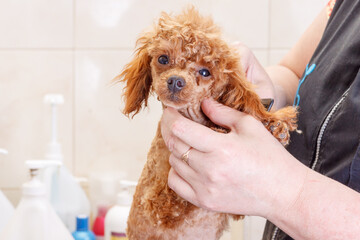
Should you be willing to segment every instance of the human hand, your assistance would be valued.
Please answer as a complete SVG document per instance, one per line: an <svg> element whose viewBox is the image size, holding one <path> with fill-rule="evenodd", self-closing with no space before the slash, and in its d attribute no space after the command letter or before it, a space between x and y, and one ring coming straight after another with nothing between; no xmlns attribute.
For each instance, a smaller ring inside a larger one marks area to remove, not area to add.
<svg viewBox="0 0 360 240"><path fill-rule="evenodd" d="M276 200L280 197L282 207L291 203L299 190L298 186L302 184L303 171L298 171L299 175L293 173L297 161L286 161L293 158L282 146L265 128L262 123L251 116L227 107L212 100L204 100L202 104L203 112L216 124L231 130L228 134L219 133L185 118L174 109L170 108L165 109L161 123L162 135L171 153L169 161L172 167L169 173L168 182L169 186L182 197L197 206L214 211L248 215L259 215L265 217L275 208ZM188 164L181 160L182 155L191 147L188 157ZM288 178L289 172L293 178Z"/></svg>
<svg viewBox="0 0 360 240"><path fill-rule="evenodd" d="M258 95L262 98L270 98L275 99L275 89L273 83L264 68L259 62L253 53L248 47L243 44L239 42L236 42L231 45L236 49L237 49L241 57L240 61L242 65L244 71L247 77L248 81L255 85L255 90Z"/></svg>

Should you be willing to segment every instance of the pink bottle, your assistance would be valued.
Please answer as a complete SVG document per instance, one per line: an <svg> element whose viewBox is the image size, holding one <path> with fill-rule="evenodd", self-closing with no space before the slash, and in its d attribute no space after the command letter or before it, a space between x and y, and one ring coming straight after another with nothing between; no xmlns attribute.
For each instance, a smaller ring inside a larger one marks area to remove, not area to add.
<svg viewBox="0 0 360 240"><path fill-rule="evenodd" d="M102 240L106 239L104 237L105 219L106 214L108 210L108 208L104 206L99 206L98 209L98 213L93 225L93 231L97 240Z"/></svg>

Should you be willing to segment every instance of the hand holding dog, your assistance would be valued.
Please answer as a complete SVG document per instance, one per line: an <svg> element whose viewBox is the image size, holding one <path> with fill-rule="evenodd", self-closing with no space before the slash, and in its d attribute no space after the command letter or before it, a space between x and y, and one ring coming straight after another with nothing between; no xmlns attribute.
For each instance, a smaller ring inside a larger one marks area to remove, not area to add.
<svg viewBox="0 0 360 240"><path fill-rule="evenodd" d="M360 207L351 203L360 201L359 193L306 167L289 154L277 140L263 127L261 123L251 116L224 106L212 100L204 100L202 104L202 110L213 122L230 130L229 134L219 133L185 118L175 110L171 108L165 109L161 124L162 135L171 153L170 160L171 168L168 178L168 185L179 195L195 205L212 211L225 212L234 214L255 215L265 217L296 239L338 239L329 229L333 226L340 226L342 239L356 239L358 235L358 217ZM182 156L191 147L188 157L188 164L181 160ZM320 222L326 226L323 231L314 226ZM335 217L342 214L343 218Z"/></svg>
<svg viewBox="0 0 360 240"><path fill-rule="evenodd" d="M244 71L246 75L247 80L252 83L256 87L254 89L258 95L262 98L270 98L275 99L275 88L269 76L263 67L259 62L252 51L245 45L239 42L236 42L231 45L236 48L239 53L241 57L241 64Z"/></svg>
<svg viewBox="0 0 360 240"><path fill-rule="evenodd" d="M176 110L169 108L165 110L162 119L162 135L169 149L172 153L169 160L172 167L169 174L168 183L170 187L181 196L195 205L214 211L248 215L257 215L268 217L275 205L280 208L285 208L294 202L303 183L307 170L300 165L266 129L263 124L251 116L235 110L208 99L203 101L201 110L216 124L231 130L228 134L216 132L181 116ZM191 147L187 165L180 157ZM286 184L283 183L287 176L294 168L298 168ZM277 195L285 193L283 197ZM277 202L279 198L282 202Z"/></svg>

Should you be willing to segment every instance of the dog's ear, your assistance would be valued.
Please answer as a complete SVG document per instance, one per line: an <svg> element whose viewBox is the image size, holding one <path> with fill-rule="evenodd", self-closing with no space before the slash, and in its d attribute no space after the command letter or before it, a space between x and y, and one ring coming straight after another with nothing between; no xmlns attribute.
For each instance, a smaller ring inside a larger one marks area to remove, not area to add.
<svg viewBox="0 0 360 240"><path fill-rule="evenodd" d="M152 82L151 69L150 65L151 59L148 52L148 45L150 44L150 40L148 36L144 36L137 41L138 48L135 53L133 60L125 66L121 74L117 77L117 81L125 83L124 93L123 95L125 102L125 107L123 111L125 115L129 116L133 113L132 117L138 113L141 109L144 104L146 108L148 99L151 89Z"/></svg>
<svg viewBox="0 0 360 240"><path fill-rule="evenodd" d="M217 101L225 105L252 115L259 118L259 113L263 113L265 110L262 104L260 99L254 90L254 86L246 79L245 73L242 69L240 62L236 59L234 59L227 64L227 69L223 72L224 85L218 96Z"/></svg>

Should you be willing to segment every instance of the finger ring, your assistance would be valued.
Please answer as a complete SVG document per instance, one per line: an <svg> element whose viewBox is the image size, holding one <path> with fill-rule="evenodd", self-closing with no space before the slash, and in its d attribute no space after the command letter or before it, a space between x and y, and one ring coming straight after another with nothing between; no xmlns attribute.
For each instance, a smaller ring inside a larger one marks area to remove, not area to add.
<svg viewBox="0 0 360 240"><path fill-rule="evenodd" d="M189 152L191 151L192 147L190 147L181 157L182 160L188 165L189 165L189 161L188 163L189 157Z"/></svg>

